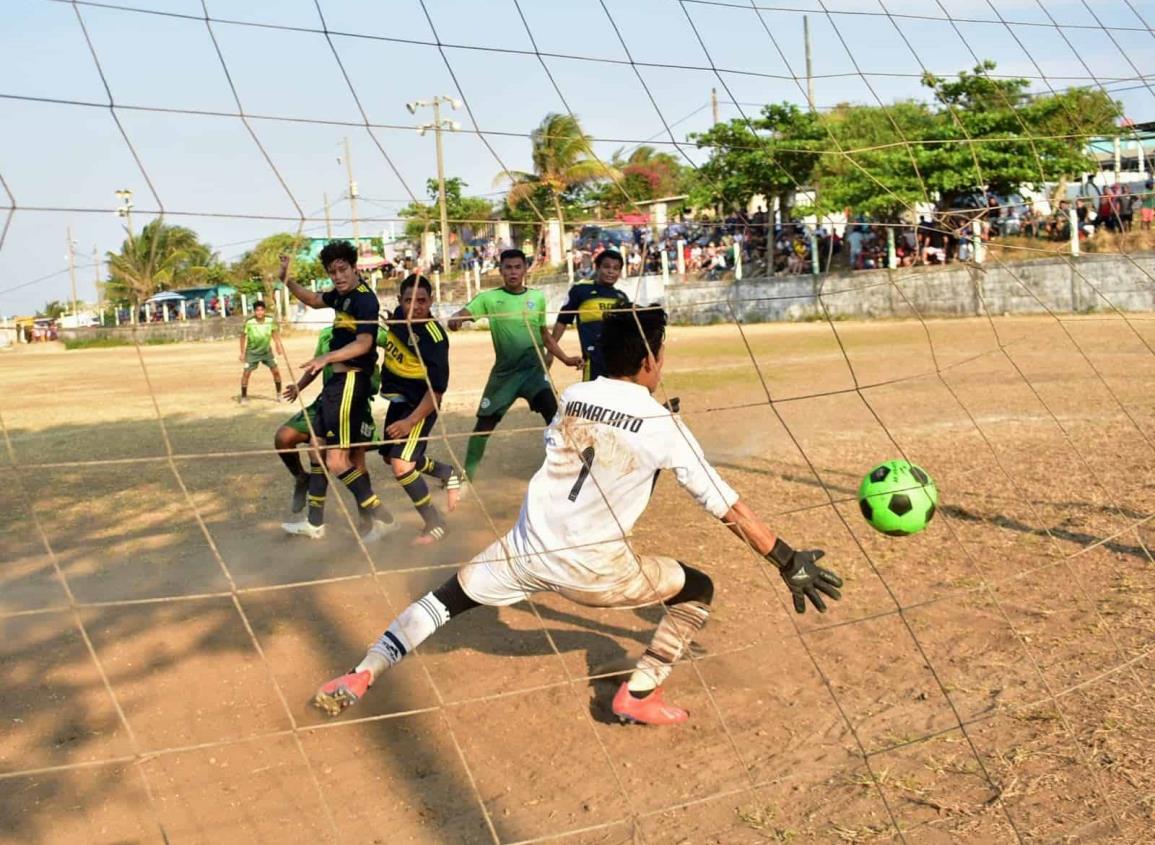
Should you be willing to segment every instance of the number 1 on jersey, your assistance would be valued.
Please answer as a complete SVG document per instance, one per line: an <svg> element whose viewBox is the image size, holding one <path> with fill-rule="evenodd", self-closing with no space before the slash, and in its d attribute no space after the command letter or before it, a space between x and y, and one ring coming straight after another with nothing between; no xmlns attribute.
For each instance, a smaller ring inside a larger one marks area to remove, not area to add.
<svg viewBox="0 0 1155 845"><path fill-rule="evenodd" d="M580 493L582 487L591 470L595 454L595 450L593 446L587 446L580 454L580 458L582 466L577 479L570 491L568 498L571 502L575 501Z"/></svg>

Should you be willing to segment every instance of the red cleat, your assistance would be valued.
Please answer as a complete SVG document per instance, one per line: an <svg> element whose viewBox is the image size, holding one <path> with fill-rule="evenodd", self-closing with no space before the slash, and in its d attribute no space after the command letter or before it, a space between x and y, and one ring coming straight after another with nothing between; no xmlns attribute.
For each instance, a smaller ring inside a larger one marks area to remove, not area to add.
<svg viewBox="0 0 1155 845"><path fill-rule="evenodd" d="M636 698L628 691L628 682L623 682L613 700L612 710L621 722L629 722L653 725L673 725L685 722L689 715L686 710L664 702L661 688L656 689L643 699Z"/></svg>
<svg viewBox="0 0 1155 845"><path fill-rule="evenodd" d="M330 716L337 716L346 708L356 703L366 692L371 684L371 674L368 669L360 672L351 672L329 681L320 687L312 700L312 704Z"/></svg>

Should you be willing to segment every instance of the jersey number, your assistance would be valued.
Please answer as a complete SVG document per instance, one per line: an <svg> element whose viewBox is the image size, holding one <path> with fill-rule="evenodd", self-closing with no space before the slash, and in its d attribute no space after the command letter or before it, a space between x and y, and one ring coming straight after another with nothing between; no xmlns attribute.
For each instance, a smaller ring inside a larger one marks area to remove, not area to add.
<svg viewBox="0 0 1155 845"><path fill-rule="evenodd" d="M572 502L576 500L590 472L594 458L595 450L593 446L588 446L580 454L580 458L582 467L574 484L569 494L568 499Z"/></svg>

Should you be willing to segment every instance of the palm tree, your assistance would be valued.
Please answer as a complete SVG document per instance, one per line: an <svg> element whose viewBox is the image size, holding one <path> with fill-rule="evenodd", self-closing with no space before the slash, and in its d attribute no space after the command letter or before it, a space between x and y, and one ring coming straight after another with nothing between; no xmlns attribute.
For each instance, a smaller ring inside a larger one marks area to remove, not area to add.
<svg viewBox="0 0 1155 845"><path fill-rule="evenodd" d="M137 305L158 291L170 288L181 281L191 281L206 270L213 257L210 248L200 242L195 232L185 227L164 225L163 218L157 218L146 225L140 233L125 240L119 253L108 253L110 292L117 292L130 299Z"/></svg>
<svg viewBox="0 0 1155 845"><path fill-rule="evenodd" d="M598 159L593 153L590 138L582 129L576 117L569 114L549 113L531 134L533 172L503 171L497 178L496 182L508 181L511 186L506 200L511 209L531 198L539 189L545 189L552 201L557 220L564 221L561 197L569 189L607 178L620 178L618 171Z"/></svg>

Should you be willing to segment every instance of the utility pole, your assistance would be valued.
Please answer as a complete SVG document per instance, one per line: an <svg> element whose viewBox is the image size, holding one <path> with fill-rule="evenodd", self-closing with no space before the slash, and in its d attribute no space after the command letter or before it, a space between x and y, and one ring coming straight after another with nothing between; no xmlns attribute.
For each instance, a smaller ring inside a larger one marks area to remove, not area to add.
<svg viewBox="0 0 1155 845"><path fill-rule="evenodd" d="M803 17L806 81L808 106L812 112L815 108L815 104L812 69L811 46L808 21L808 16L804 15Z"/></svg>
<svg viewBox="0 0 1155 845"><path fill-rule="evenodd" d="M125 218L130 248L132 248L134 236L131 219L132 201L133 192L129 189L120 189L115 192L121 204L116 210L119 217ZM131 324L135 325L138 318L139 296L135 296L130 313Z"/></svg>
<svg viewBox="0 0 1155 845"><path fill-rule="evenodd" d="M66 235L68 254L68 259L71 287L71 299L73 319L78 329L78 304L75 261L75 245L71 233L71 228L69 225L66 230Z"/></svg>
<svg viewBox="0 0 1155 845"><path fill-rule="evenodd" d="M324 205L324 209L326 229L326 238L330 240L333 238L330 210L330 205L327 193L323 193Z"/></svg>
<svg viewBox="0 0 1155 845"><path fill-rule="evenodd" d="M711 90L711 102L712 108L713 124L716 125L719 123L719 111L717 93L716 88L712 87Z"/></svg>
<svg viewBox="0 0 1155 845"><path fill-rule="evenodd" d="M97 298L97 304L100 309L103 309L104 303L104 298L101 277L102 263L99 257L98 247L94 244L92 252L95 277L95 287Z"/></svg>
<svg viewBox="0 0 1155 845"><path fill-rule="evenodd" d="M350 205L350 211L353 233L354 243L357 247L359 253L359 230L357 218L356 199L358 194L357 183L354 181L348 139L346 136L343 140L344 148L344 161L347 171L348 186Z"/></svg>
<svg viewBox="0 0 1155 845"><path fill-rule="evenodd" d="M461 127L456 121L441 119L440 107L442 103L448 104L454 109L460 108L461 102L451 97L437 96L429 100L414 101L406 105L411 114L416 114L417 107L433 107L434 122L420 125L417 130L423 137L427 130L433 129L435 141L442 248L442 273L448 277L451 267L449 247L449 233L444 171L443 148L441 134L443 130L454 131Z"/></svg>

